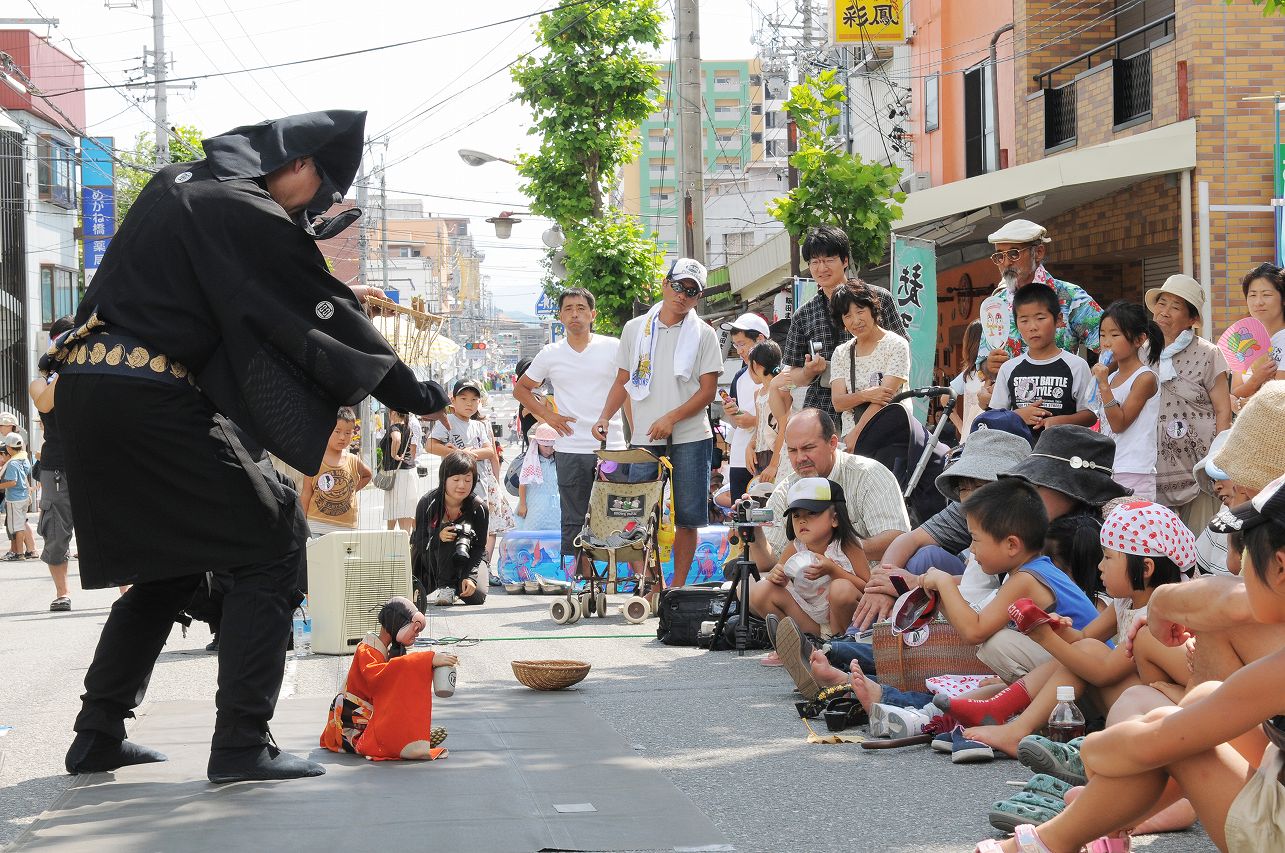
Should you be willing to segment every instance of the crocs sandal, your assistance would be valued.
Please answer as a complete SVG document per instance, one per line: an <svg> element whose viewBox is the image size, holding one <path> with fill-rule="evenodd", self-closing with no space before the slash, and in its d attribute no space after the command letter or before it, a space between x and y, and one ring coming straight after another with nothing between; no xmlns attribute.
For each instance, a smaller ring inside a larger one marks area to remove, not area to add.
<svg viewBox="0 0 1285 853"><path fill-rule="evenodd" d="M1060 743L1038 735L1030 735L1019 741L1018 759L1023 765L1036 772L1045 774L1073 785L1085 785L1087 780L1079 752L1080 738L1068 743Z"/></svg>
<svg viewBox="0 0 1285 853"><path fill-rule="evenodd" d="M989 819L992 826L1004 832L1014 832L1017 826L1024 823L1042 824L1057 816L1066 807L1065 803L1054 797L1023 791L1007 799L994 803L989 814Z"/></svg>
<svg viewBox="0 0 1285 853"><path fill-rule="evenodd" d="M53 600L49 608L51 612L67 612L71 610L71 599L66 596L60 596Z"/></svg>
<svg viewBox="0 0 1285 853"><path fill-rule="evenodd" d="M1087 853L1128 853L1131 849L1131 837L1127 834L1108 836L1104 836L1092 841L1082 849Z"/></svg>
<svg viewBox="0 0 1285 853"><path fill-rule="evenodd" d="M1037 627L1053 621L1054 617L1041 609L1030 598L1023 598L1015 601L1009 605L1008 614L1018 630L1024 634L1028 634Z"/></svg>
<svg viewBox="0 0 1285 853"><path fill-rule="evenodd" d="M1037 773L1029 780L1023 788L1026 792L1038 794L1055 798L1065 803L1064 797L1074 786L1066 782L1043 773Z"/></svg>

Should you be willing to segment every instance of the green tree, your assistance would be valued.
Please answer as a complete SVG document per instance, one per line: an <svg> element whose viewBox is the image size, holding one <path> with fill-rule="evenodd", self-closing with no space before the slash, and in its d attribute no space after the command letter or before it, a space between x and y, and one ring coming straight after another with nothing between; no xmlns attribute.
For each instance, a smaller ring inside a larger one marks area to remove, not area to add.
<svg viewBox="0 0 1285 853"><path fill-rule="evenodd" d="M511 72L518 89L518 99L532 109L534 120L528 132L541 138L537 152L518 157L518 170L533 213L553 219L564 231L568 275L562 286L585 286L598 298L601 328L614 332L631 317L634 299L652 300L664 257L640 225L610 205L610 189L620 167L638 155L637 127L656 108L659 79L644 50L661 46L663 36L657 0L620 0L610 3L596 1L554 10L542 16L535 29L541 52L517 63Z"/></svg>
<svg viewBox="0 0 1285 853"><path fill-rule="evenodd" d="M842 83L836 82L837 70L828 70L793 87L785 107L798 129L798 146L789 161L799 172L798 186L768 205L768 212L782 222L794 240L801 240L811 228L825 224L837 225L846 232L851 243L851 256L854 267L879 261L888 248L892 223L901 215L900 203L906 195L896 189L902 173L898 167L869 162L844 152L837 134L838 118L845 102Z"/></svg>
<svg viewBox="0 0 1285 853"><path fill-rule="evenodd" d="M139 133L132 149L120 153L116 171L116 209L117 223L121 223L140 192L155 172L156 147L153 133ZM200 159L203 155L201 145L204 134L194 126L185 125L173 128L184 144L170 138L171 160L178 162Z"/></svg>
<svg viewBox="0 0 1285 853"><path fill-rule="evenodd" d="M1252 4L1262 6L1264 16L1285 13L1285 0L1251 0ZM1229 6L1233 0L1225 0Z"/></svg>

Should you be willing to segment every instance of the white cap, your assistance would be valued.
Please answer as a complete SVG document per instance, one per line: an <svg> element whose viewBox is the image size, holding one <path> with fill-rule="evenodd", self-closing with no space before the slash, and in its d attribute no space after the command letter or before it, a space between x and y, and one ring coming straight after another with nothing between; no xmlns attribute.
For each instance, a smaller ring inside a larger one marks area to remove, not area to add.
<svg viewBox="0 0 1285 853"><path fill-rule="evenodd" d="M1004 224L1000 229L989 235L988 240L991 244L1008 243L1022 244L1037 243L1047 243L1051 242L1044 227L1025 219L1014 219Z"/></svg>
<svg viewBox="0 0 1285 853"><path fill-rule="evenodd" d="M727 331L756 332L763 337L770 337L770 328L766 320L757 313L743 313L733 321L721 323L721 329Z"/></svg>
<svg viewBox="0 0 1285 853"><path fill-rule="evenodd" d="M3 411L0 414L0 425L5 425L16 426L18 423L18 419L16 415L11 412Z"/></svg>
<svg viewBox="0 0 1285 853"><path fill-rule="evenodd" d="M674 280L686 279L696 282L702 290L706 287L707 275L706 266L691 258L680 258L672 264L667 274L667 278Z"/></svg>
<svg viewBox="0 0 1285 853"><path fill-rule="evenodd" d="M1074 702L1076 698L1075 693L1075 687L1068 685L1061 685L1056 688L1056 700L1059 702Z"/></svg>
<svg viewBox="0 0 1285 853"><path fill-rule="evenodd" d="M25 445L21 435L17 432L13 432L4 436L4 444L8 447L22 447Z"/></svg>

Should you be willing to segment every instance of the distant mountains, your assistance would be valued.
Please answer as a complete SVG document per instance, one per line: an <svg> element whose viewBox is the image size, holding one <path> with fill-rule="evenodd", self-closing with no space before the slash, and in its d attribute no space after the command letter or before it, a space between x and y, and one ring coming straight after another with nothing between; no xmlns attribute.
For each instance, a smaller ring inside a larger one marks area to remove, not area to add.
<svg viewBox="0 0 1285 853"><path fill-rule="evenodd" d="M541 322L540 318L532 314L518 310L498 310L497 315L501 318L514 322L525 324L538 324Z"/></svg>

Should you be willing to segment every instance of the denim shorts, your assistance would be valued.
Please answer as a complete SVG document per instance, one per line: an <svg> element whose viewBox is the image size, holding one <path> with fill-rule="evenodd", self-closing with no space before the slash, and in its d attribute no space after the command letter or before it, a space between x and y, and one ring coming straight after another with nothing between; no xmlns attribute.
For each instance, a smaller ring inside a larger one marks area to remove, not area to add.
<svg viewBox="0 0 1285 853"><path fill-rule="evenodd" d="M670 447L670 462L674 472L670 482L674 500L675 525L680 528L696 529L708 525L708 515L712 446L712 439L707 438L699 441L675 444ZM657 466L653 463L632 463L630 467L629 482L645 482L657 478ZM665 451L661 446L633 445L663 456Z"/></svg>

